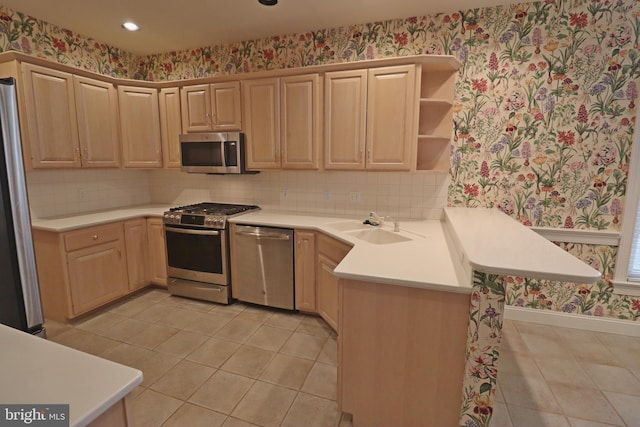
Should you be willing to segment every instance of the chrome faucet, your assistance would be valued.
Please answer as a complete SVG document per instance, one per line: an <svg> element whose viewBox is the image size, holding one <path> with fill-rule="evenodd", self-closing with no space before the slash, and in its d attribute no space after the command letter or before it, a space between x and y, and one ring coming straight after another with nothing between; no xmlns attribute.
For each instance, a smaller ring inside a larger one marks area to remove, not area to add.
<svg viewBox="0 0 640 427"><path fill-rule="evenodd" d="M378 226L382 225L383 221L383 219L379 217L376 213L377 212L371 212L369 213L369 217L362 223L364 224L368 224L374 226Z"/></svg>

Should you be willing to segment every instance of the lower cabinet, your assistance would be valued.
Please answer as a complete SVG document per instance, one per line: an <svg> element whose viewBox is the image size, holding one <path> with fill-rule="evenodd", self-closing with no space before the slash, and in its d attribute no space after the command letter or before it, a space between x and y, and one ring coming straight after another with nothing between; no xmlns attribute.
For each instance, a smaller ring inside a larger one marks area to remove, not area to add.
<svg viewBox="0 0 640 427"><path fill-rule="evenodd" d="M295 308L302 311L316 313L316 265L315 234L313 231L295 230Z"/></svg>
<svg viewBox="0 0 640 427"><path fill-rule="evenodd" d="M323 234L318 234L317 258L316 269L316 308L318 313L336 332L338 328L338 279L334 276L333 271L351 249L351 246Z"/></svg>
<svg viewBox="0 0 640 427"><path fill-rule="evenodd" d="M167 261L165 239L163 222L161 218L147 218L147 225L148 253L148 262L149 279L152 284L159 285L165 287L167 286Z"/></svg>
<svg viewBox="0 0 640 427"><path fill-rule="evenodd" d="M148 264L148 253L147 220L144 218L138 218L124 222L124 229L127 257L128 281L128 289L132 291L139 289L149 284Z"/></svg>
<svg viewBox="0 0 640 427"><path fill-rule="evenodd" d="M148 223L145 217L121 222L117 222L60 233L51 231L33 230L33 237L44 317L51 320L64 321L73 319L152 283L166 284L166 261L163 235L159 235L157 225L163 222L158 218L150 218Z"/></svg>

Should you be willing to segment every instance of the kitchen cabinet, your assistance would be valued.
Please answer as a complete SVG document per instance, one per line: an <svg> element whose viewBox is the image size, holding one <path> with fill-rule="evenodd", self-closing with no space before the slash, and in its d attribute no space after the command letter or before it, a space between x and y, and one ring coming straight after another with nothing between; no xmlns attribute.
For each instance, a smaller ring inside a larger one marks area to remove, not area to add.
<svg viewBox="0 0 640 427"><path fill-rule="evenodd" d="M123 166L129 168L162 168L161 144L158 91L154 88L126 86L118 86L118 97L120 118L123 159Z"/></svg>
<svg viewBox="0 0 640 427"><path fill-rule="evenodd" d="M337 266L347 254L352 247L324 234L320 233L318 235L317 257L316 270L316 308L318 313L334 330L338 331L338 295L339 291L338 280L333 272Z"/></svg>
<svg viewBox="0 0 640 427"><path fill-rule="evenodd" d="M163 222L161 218L147 218L147 225L148 251L148 263L149 276L151 283L165 287L167 286L167 261L165 241L164 228Z"/></svg>
<svg viewBox="0 0 640 427"><path fill-rule="evenodd" d="M330 169L411 170L414 157L412 153L415 146L416 72L416 65L402 65L400 66L373 68L366 70L354 70L330 72L325 74L325 107L324 114L325 122L324 141L325 153L324 168Z"/></svg>
<svg viewBox="0 0 640 427"><path fill-rule="evenodd" d="M24 133L27 137L31 159L31 167L36 168L64 168L81 166L78 129L76 118L76 107L72 74L25 63L22 64L23 88L26 114L27 129Z"/></svg>
<svg viewBox="0 0 640 427"><path fill-rule="evenodd" d="M455 76L455 70L433 70L427 67L422 67L420 89L417 145L417 170L428 170L449 171L450 143L452 137Z"/></svg>
<svg viewBox="0 0 640 427"><path fill-rule="evenodd" d="M465 367L470 298L468 294L350 280L340 281L340 321L338 333L338 404L342 411L352 414L354 425L373 426L417 426L434 427L459 425Z"/></svg>
<svg viewBox="0 0 640 427"><path fill-rule="evenodd" d="M182 122L185 132L213 131L215 132L238 131L242 129L241 112L241 94L239 81L217 83L188 86L181 88Z"/></svg>
<svg viewBox="0 0 640 427"><path fill-rule="evenodd" d="M148 253L149 251L147 229L147 222L145 218L138 218L124 222L124 233L126 246L128 279L128 290L133 291L139 289L149 284L148 263Z"/></svg>
<svg viewBox="0 0 640 427"><path fill-rule="evenodd" d="M315 234L313 231L301 230L295 230L294 236L295 242L295 309L312 313L316 312L316 263Z"/></svg>
<svg viewBox="0 0 640 427"><path fill-rule="evenodd" d="M159 93L159 107L161 131L161 138L164 168L180 168L181 164L180 151L180 144L179 137L182 132L180 96L179 88L162 88Z"/></svg>
<svg viewBox="0 0 640 427"><path fill-rule="evenodd" d="M247 168L252 169L318 169L320 164L319 157L321 138L321 81L318 74L303 75L243 81L245 128L247 144Z"/></svg>
<svg viewBox="0 0 640 427"><path fill-rule="evenodd" d="M120 152L117 96L115 87L109 83L31 64L22 63L24 99L26 114L27 129L25 133L33 168L78 167L120 167Z"/></svg>
<svg viewBox="0 0 640 427"><path fill-rule="evenodd" d="M60 233L38 230L33 230L33 237L43 310L46 318L61 321L72 319L125 295L128 291L128 281L125 242L122 222L117 222Z"/></svg>

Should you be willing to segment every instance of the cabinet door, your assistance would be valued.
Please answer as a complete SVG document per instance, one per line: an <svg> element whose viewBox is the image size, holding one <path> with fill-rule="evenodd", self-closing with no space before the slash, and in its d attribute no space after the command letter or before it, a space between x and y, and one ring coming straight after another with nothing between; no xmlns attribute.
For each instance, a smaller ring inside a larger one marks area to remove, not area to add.
<svg viewBox="0 0 640 427"><path fill-rule="evenodd" d="M242 90L245 122L247 162L247 169L280 169L280 153L279 86L277 77L270 79L248 80L242 82L243 86Z"/></svg>
<svg viewBox="0 0 640 427"><path fill-rule="evenodd" d="M212 131L212 123L211 98L210 85L206 84L200 85L188 86L181 88L182 122L182 126L185 132Z"/></svg>
<svg viewBox="0 0 640 427"><path fill-rule="evenodd" d="M167 261L165 241L164 230L162 219L158 218L148 218L147 223L150 278L151 282L158 285L167 286Z"/></svg>
<svg viewBox="0 0 640 427"><path fill-rule="evenodd" d="M24 63L22 69L24 80L24 92L27 127L28 143L30 144L31 160L33 168L81 167L78 133L72 75L62 72Z"/></svg>
<svg viewBox="0 0 640 427"><path fill-rule="evenodd" d="M301 231L295 230L295 237L296 244L295 249L295 297L296 309L308 312L316 312L316 272L315 268L316 264L315 239L315 233L311 231Z"/></svg>
<svg viewBox="0 0 640 427"><path fill-rule="evenodd" d="M130 292L146 286L149 282L147 270L148 261L147 256L148 251L147 228L146 218L129 220L124 223L124 229L127 257L128 285Z"/></svg>
<svg viewBox="0 0 640 427"><path fill-rule="evenodd" d="M241 93L239 80L232 82L228 82L211 84L212 116L212 127L214 131L237 131L242 129L241 116Z"/></svg>
<svg viewBox="0 0 640 427"><path fill-rule="evenodd" d="M124 167L155 168L162 166L159 112L158 91L152 88L118 86L118 95L123 153Z"/></svg>
<svg viewBox="0 0 640 427"><path fill-rule="evenodd" d="M317 292L317 311L326 322L336 331L338 327L338 279L334 276L333 272L337 265L334 261L323 255L318 255Z"/></svg>
<svg viewBox="0 0 640 427"><path fill-rule="evenodd" d="M76 105L79 140L81 151L82 167L120 167L120 144L118 122L118 113L117 92L114 86L110 83L78 76L73 76L74 92Z"/></svg>
<svg viewBox="0 0 640 427"><path fill-rule="evenodd" d="M128 288L127 281L127 271L125 261L123 257L123 244L121 239L70 252L67 255L70 288L73 314L78 315L115 299L125 294Z"/></svg>
<svg viewBox="0 0 640 427"><path fill-rule="evenodd" d="M319 85L320 79L318 74L280 78L281 108L281 131L282 169L318 169L319 165L320 125L321 119L320 94Z"/></svg>
<svg viewBox="0 0 640 427"><path fill-rule="evenodd" d="M181 123L181 110L179 88L165 88L160 90L159 99L159 106L161 130L162 149L165 168L180 168L181 165L179 137L182 132Z"/></svg>
<svg viewBox="0 0 640 427"><path fill-rule="evenodd" d="M366 161L366 168L377 169L410 170L411 166L411 154L417 138L416 130L414 125L416 106L418 95L415 85L415 65L387 67L368 70L368 83Z"/></svg>
<svg viewBox="0 0 640 427"><path fill-rule="evenodd" d="M325 74L324 116L325 120L324 131L324 168L329 169L364 169L364 155L366 131L367 70L353 70L351 71L330 72Z"/></svg>

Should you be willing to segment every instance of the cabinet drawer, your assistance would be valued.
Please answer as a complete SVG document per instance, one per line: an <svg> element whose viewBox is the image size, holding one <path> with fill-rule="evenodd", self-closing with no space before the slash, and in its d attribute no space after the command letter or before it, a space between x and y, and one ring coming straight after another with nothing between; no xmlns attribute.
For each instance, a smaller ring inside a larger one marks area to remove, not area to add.
<svg viewBox="0 0 640 427"><path fill-rule="evenodd" d="M337 264L341 262L342 260L352 248L351 246L331 237L325 235L321 233L318 233L318 253L328 258L333 261Z"/></svg>
<svg viewBox="0 0 640 427"><path fill-rule="evenodd" d="M68 252L103 243L114 241L120 239L122 235L122 223L114 223L101 226L92 227L65 233L64 238L66 251Z"/></svg>

